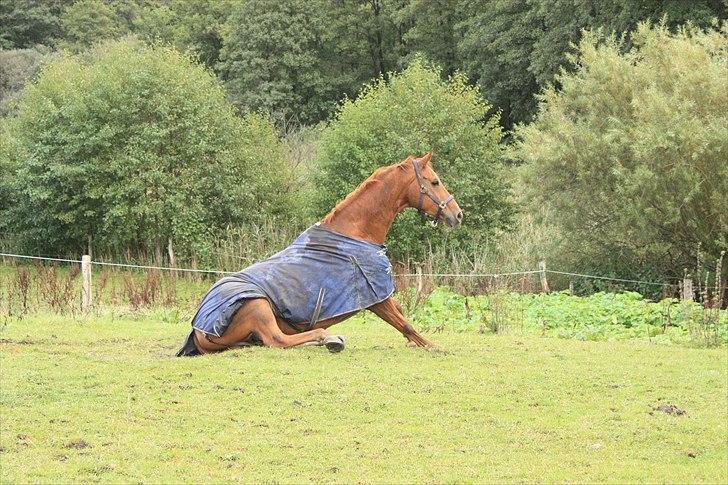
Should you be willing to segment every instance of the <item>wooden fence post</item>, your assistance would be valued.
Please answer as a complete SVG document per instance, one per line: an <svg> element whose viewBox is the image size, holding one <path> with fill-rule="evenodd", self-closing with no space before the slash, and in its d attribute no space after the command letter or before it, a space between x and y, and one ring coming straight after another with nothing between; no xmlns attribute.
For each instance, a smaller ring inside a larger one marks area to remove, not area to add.
<svg viewBox="0 0 728 485"><path fill-rule="evenodd" d="M195 254L192 255L191 264L191 268L195 270L199 269L198 268L197 259ZM200 273L196 271L194 272L193 273L195 282L199 283L201 280Z"/></svg>
<svg viewBox="0 0 728 485"><path fill-rule="evenodd" d="M91 259L90 255L83 255L82 258L81 268L82 272L82 310L87 312L90 308L92 303L91 282Z"/></svg>
<svg viewBox="0 0 728 485"><path fill-rule="evenodd" d="M690 277L684 277L682 283L681 299L687 301L693 301L694 297L693 283Z"/></svg>
<svg viewBox="0 0 728 485"><path fill-rule="evenodd" d="M423 281L422 270L420 266L417 266L416 271L416 275L417 293L418 297L422 292L423 288Z"/></svg>
<svg viewBox="0 0 728 485"><path fill-rule="evenodd" d="M548 293L550 292L547 279L546 276L546 262L542 260L539 263L540 276L541 284L543 292Z"/></svg>
<svg viewBox="0 0 728 485"><path fill-rule="evenodd" d="M168 253L170 261L170 267L172 268L171 273L172 273L172 277L176 279L177 277L177 269L176 260L173 248L172 240L171 237L168 240Z"/></svg>

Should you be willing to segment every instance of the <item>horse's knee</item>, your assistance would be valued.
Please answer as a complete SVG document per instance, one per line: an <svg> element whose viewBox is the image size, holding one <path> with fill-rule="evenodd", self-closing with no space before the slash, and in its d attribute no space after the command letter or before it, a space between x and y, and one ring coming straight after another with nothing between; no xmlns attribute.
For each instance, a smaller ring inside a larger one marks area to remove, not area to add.
<svg viewBox="0 0 728 485"><path fill-rule="evenodd" d="M276 347L282 347L286 346L287 342L284 334L273 333L270 337L271 346Z"/></svg>
<svg viewBox="0 0 728 485"><path fill-rule="evenodd" d="M285 334L273 331L267 328L264 328L254 332L264 346L271 347L281 348L286 346Z"/></svg>
<svg viewBox="0 0 728 485"><path fill-rule="evenodd" d="M402 328L402 333L408 336L412 335L416 333L415 329L408 323L404 323L403 327Z"/></svg>

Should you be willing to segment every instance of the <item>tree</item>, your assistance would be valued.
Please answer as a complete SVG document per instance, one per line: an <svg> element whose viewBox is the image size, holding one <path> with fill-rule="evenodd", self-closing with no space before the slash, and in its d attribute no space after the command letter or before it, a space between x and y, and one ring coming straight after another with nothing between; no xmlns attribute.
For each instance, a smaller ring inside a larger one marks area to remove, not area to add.
<svg viewBox="0 0 728 485"><path fill-rule="evenodd" d="M632 35L633 48L622 54L623 46L618 40L588 34L580 42L572 73L564 72L557 77L561 90L550 87L540 97L539 114L532 125L518 127L520 157L525 163L522 183L534 208L547 208L545 223L559 228L561 236L548 257L570 269L631 277L681 276L684 267L693 267L698 248L715 259L728 245L728 93L725 82L728 29L703 31L693 27L680 27L674 35L664 23L653 27L643 22Z"/></svg>
<svg viewBox="0 0 728 485"><path fill-rule="evenodd" d="M353 94L365 83L380 76L385 76L399 67L399 60L402 56L403 37L408 20L399 18L406 2L402 0L329 0L330 15L333 37L336 41L336 50L349 57L350 68L358 74L359 84L354 87Z"/></svg>
<svg viewBox="0 0 728 485"><path fill-rule="evenodd" d="M211 69L216 68L220 58L220 54L223 44L223 28L234 3L232 0L174 0L170 6L175 20L173 29L175 44L181 49L188 49L195 53L199 60Z"/></svg>
<svg viewBox="0 0 728 485"><path fill-rule="evenodd" d="M327 0L328 13L326 23L328 27L327 39L335 44L324 52L323 61L328 68L326 73L334 73L340 88L334 101L347 97L354 97L368 83L381 77L386 80L390 72L406 68L415 58L425 56L429 59L442 65L446 75L454 73L453 60L450 56L454 47L449 43L454 41L452 30L456 16L448 9L455 6L454 0L445 0L433 2L414 0Z"/></svg>
<svg viewBox="0 0 728 485"><path fill-rule="evenodd" d="M509 224L512 208L507 195L507 187L499 171L501 151L499 143L502 135L496 114L483 123L484 115L490 108L480 96L478 90L468 85L464 77L457 75L446 81L440 80L440 71L417 60L403 72L391 74L389 81L380 79L366 88L356 100L345 99L335 119L324 131L317 161L320 170L316 178L319 197L315 210L317 216L322 216L377 168L400 161L410 155L434 151L434 167L465 213L464 229L428 239L434 245L473 245ZM421 257L427 248L429 229L411 212L398 218L393 227L389 239L395 257Z"/></svg>
<svg viewBox="0 0 728 485"><path fill-rule="evenodd" d="M7 125L4 120L0 117L0 215L7 213L11 206L12 194L11 182L13 170L15 164L14 155L17 151L14 146L15 141L11 135ZM6 242L4 237L7 233L8 220L4 217L0 217L0 248Z"/></svg>
<svg viewBox="0 0 728 485"><path fill-rule="evenodd" d="M60 18L63 34L62 46L75 51L84 50L96 42L120 37L131 32L122 18L112 6L102 0L79 0L64 10Z"/></svg>
<svg viewBox="0 0 728 485"><path fill-rule="evenodd" d="M324 35L326 27L322 14L324 5L301 0L289 0L278 2L269 2L265 0L253 0L238 4L228 20L228 32L222 52L223 59L221 69L232 101L243 109L261 109L288 119L295 118L304 123L315 122L325 118L334 105L335 93L339 89L332 77L325 72L327 68L322 61L322 51L326 46Z"/></svg>
<svg viewBox="0 0 728 485"><path fill-rule="evenodd" d="M9 121L11 134L17 141L12 181L14 203L4 215L21 248L48 253L80 252L91 236L97 249L113 251L163 246L170 237L180 249L203 256L211 235L230 224L245 224L288 211L285 165L281 146L269 121L256 114L239 119L224 98L223 88L205 69L169 47L147 47L137 41L127 39L98 46L85 56L63 56L45 66L36 84L27 86L16 118Z"/></svg>
<svg viewBox="0 0 728 485"><path fill-rule="evenodd" d="M131 34L147 42L162 42L172 44L182 51L189 50L211 70L217 66L222 45L222 29L234 2L229 0L117 0L111 3L101 0L79 0L63 12L61 21L64 31L61 46L78 51L87 48L95 42Z"/></svg>
<svg viewBox="0 0 728 485"><path fill-rule="evenodd" d="M539 87L534 75L529 70L531 54L536 38L536 22L530 6L527 0L498 0L487 2L477 0L468 3L468 9L472 14L462 23L463 37L459 47L463 58L464 70L473 81L478 83L483 93L502 113L504 126L510 130L514 121L527 121L535 108L535 101L533 97Z"/></svg>
<svg viewBox="0 0 728 485"><path fill-rule="evenodd" d="M4 49L19 49L32 48L39 44L49 46L55 44L61 33L59 18L62 10L74 0L0 0L0 47Z"/></svg>
<svg viewBox="0 0 728 485"><path fill-rule="evenodd" d="M24 49L0 50L0 117L6 116L13 111L15 103L25 84L34 78L43 63L50 55L50 49L41 46L31 49Z"/></svg>
<svg viewBox="0 0 728 485"><path fill-rule="evenodd" d="M398 24L402 25L404 33L401 38L403 54L400 61L412 60L417 55L424 55L428 59L441 67L444 75L449 77L462 67L458 47L460 39L460 33L456 27L466 18L466 12L463 8L463 2L458 0L409 0L395 15L399 20Z"/></svg>
<svg viewBox="0 0 728 485"><path fill-rule="evenodd" d="M464 0L464 10L470 14L459 26L462 39L459 46L466 74L479 84L485 96L498 108L503 110L503 124L508 130L516 123L530 122L536 111L535 95L549 84L558 81L554 76L563 68L571 69L566 57L575 52L571 46L578 43L582 29L596 30L601 28L607 33L625 34L624 50L630 47L629 34L640 21L649 20L655 22L666 16L668 26L673 29L689 21L700 27L709 27L715 18L725 19L728 12L726 5L718 0L699 0L688 2L677 0L600 0L596 1L554 0Z"/></svg>
<svg viewBox="0 0 728 485"><path fill-rule="evenodd" d="M401 48L404 25L396 19L402 2L383 0L288 0L277 2L262 0L252 0L236 4L227 22L226 33L218 70L225 81L233 103L242 108L263 109L287 120L294 119L302 123L311 124L327 119L335 110L336 103L345 96L354 96L364 83L397 68Z"/></svg>

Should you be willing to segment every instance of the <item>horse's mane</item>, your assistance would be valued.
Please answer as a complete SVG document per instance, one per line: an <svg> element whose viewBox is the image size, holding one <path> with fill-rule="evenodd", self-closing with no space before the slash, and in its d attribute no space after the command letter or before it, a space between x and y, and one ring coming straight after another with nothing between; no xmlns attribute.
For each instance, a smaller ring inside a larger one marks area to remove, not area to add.
<svg viewBox="0 0 728 485"><path fill-rule="evenodd" d="M383 178L397 168L403 168L402 163L393 165L381 167L377 169L353 191L347 195L344 199L338 202L335 206L322 220L324 223L328 222L334 217L336 213L360 199L360 196L373 186L378 184L383 183Z"/></svg>

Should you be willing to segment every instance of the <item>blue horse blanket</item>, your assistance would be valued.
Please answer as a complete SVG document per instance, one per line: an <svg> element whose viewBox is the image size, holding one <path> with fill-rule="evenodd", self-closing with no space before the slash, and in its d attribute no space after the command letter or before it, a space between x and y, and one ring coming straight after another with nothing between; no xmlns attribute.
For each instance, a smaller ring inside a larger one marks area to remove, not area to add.
<svg viewBox="0 0 728 485"><path fill-rule="evenodd" d="M270 303L275 315L290 323L307 326L326 319L361 310L387 299L394 291L391 265L386 255L386 247L344 235L316 224L305 231L288 247L267 259L217 281L204 297L193 319L191 331L178 355L193 355L197 353L192 337L194 328L212 336L221 336L228 327L233 316L245 300L253 298L266 298Z"/></svg>

